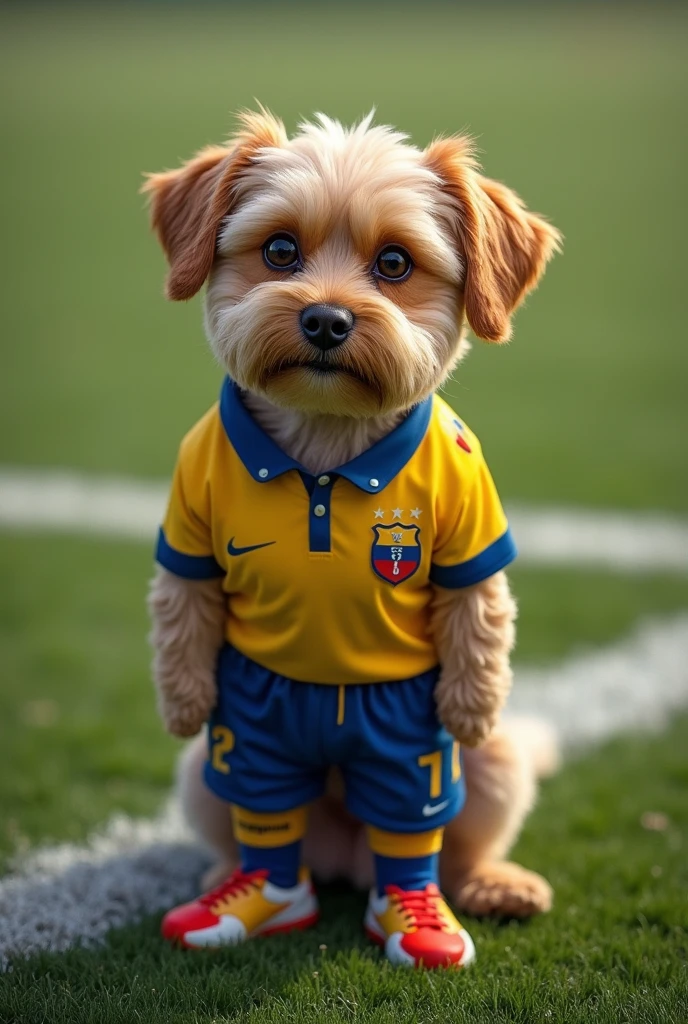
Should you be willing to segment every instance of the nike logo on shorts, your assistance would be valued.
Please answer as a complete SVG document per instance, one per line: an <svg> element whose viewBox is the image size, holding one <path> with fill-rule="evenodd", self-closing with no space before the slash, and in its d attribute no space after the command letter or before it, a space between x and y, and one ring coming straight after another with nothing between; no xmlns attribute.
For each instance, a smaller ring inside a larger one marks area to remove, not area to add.
<svg viewBox="0 0 688 1024"><path fill-rule="evenodd" d="M228 544L227 550L230 556L237 556L268 546L270 546L276 543L275 541L267 542L248 546L238 547L234 546L234 538L232 538Z"/></svg>
<svg viewBox="0 0 688 1024"><path fill-rule="evenodd" d="M422 814L427 817L429 817L445 809L449 805L450 801L448 799L436 805L425 804L422 809Z"/></svg>

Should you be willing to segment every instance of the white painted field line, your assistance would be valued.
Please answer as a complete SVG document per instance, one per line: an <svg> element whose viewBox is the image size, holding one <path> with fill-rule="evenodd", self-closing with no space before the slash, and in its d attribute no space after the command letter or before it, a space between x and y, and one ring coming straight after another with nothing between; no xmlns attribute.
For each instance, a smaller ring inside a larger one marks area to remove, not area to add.
<svg viewBox="0 0 688 1024"><path fill-rule="evenodd" d="M44 950L62 951L80 943L90 946L100 941L111 928L123 926L192 897L209 856L195 844L172 801L158 818L148 821L116 816L104 829L94 834L83 847L70 844L44 848L24 857L16 875L0 880L0 972L14 958ZM688 705L688 612L671 619L643 625L628 638L599 651L579 655L551 668L518 670L509 711L551 721L566 750L576 750L624 731L663 727L672 712Z"/></svg>
<svg viewBox="0 0 688 1024"><path fill-rule="evenodd" d="M620 512L516 506L508 510L520 553L520 564L587 568L593 566L631 573L660 572L688 574L688 520L661 514ZM107 538L139 540L151 545L166 504L168 483L162 482L82 475L74 472L0 468L0 528L25 531L53 531L95 535Z"/></svg>
<svg viewBox="0 0 688 1024"><path fill-rule="evenodd" d="M24 531L50 531L93 534L108 538L139 540L152 544L166 504L168 489L167 482L87 475L69 471L18 470L0 467L0 527Z"/></svg>
<svg viewBox="0 0 688 1024"><path fill-rule="evenodd" d="M613 735L634 730L659 730L665 726L672 712L688 705L688 612L668 619L643 623L626 639L602 649L581 653L550 667L516 670L514 687L509 702L509 714L539 717L553 724L564 748L573 750L600 743Z"/></svg>
<svg viewBox="0 0 688 1024"><path fill-rule="evenodd" d="M601 568L630 573L665 572L688 574L688 520L657 513L639 512L635 513L598 510L515 506L507 509L511 526L519 548L520 562L538 565L586 568Z"/></svg>

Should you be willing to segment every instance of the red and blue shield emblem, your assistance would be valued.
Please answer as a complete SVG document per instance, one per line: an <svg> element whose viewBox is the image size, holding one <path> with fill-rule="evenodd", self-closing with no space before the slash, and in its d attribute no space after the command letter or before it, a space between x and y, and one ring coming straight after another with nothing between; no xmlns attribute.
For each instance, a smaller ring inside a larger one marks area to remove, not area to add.
<svg viewBox="0 0 688 1024"><path fill-rule="evenodd" d="M419 568L421 557L421 547L418 537L421 529L416 525L407 526L397 522L391 525L377 525L372 527L375 537L372 547L372 565L376 574L385 581L395 586L412 576Z"/></svg>

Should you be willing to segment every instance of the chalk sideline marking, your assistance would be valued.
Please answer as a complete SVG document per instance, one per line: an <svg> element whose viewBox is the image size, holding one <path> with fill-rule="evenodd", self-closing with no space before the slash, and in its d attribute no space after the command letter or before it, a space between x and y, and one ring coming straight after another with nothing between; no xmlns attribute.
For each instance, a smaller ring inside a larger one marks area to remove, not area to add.
<svg viewBox="0 0 688 1024"><path fill-rule="evenodd" d="M521 564L586 568L595 567L630 573L661 572L688 574L688 520L662 514L516 506L507 510L518 546ZM151 545L167 501L168 483L112 477L91 476L65 471L29 470L0 467L0 527L23 531L58 531L145 542Z"/></svg>
<svg viewBox="0 0 688 1024"><path fill-rule="evenodd" d="M211 861L189 833L173 799L157 819L140 821L119 814L81 846L70 844L42 848L23 857L15 875L0 880L0 971L9 966L12 958L45 950L62 951L79 944L91 946L101 941L110 929L126 925L194 896L200 875ZM623 731L663 727L673 710L688 705L688 612L670 619L645 623L629 637L606 648L572 657L550 668L518 669L509 712L551 722L566 749L574 751Z"/></svg>

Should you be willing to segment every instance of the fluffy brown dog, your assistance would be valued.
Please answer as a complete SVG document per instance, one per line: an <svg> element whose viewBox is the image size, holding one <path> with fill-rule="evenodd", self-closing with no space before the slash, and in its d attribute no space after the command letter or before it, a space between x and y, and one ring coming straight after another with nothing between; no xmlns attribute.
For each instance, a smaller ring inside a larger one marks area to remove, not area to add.
<svg viewBox="0 0 688 1024"><path fill-rule="evenodd" d="M242 390L249 413L283 450L314 475L350 461L390 432L414 406L442 385L467 349L463 337L466 320L478 338L497 343L509 339L511 314L538 280L558 243L558 232L540 217L528 212L513 191L480 175L469 138L439 139L422 152L390 128L372 125L370 116L350 131L322 116L289 140L281 123L266 112L241 116L242 129L227 146L207 148L178 170L152 175L145 186L152 203L152 221L170 265L166 294L173 300L191 299L207 281L205 319L207 335L218 361ZM533 803L536 776L548 767L549 753L541 743L496 727L512 682L509 661L516 609L503 571L458 591L433 587L431 627L441 673L435 694L441 722L465 747L466 808L447 826L441 860L441 883L452 901L470 913L527 916L550 908L551 887L539 876L503 859ZM223 640L227 598L219 581L188 581L159 568L151 589L155 678L162 717L170 733L189 737L201 731L216 700L216 659ZM336 777L327 796L313 806L304 848L306 860L319 877L345 876L361 887L371 884L372 862L361 824L345 812ZM199 736L181 759L180 790L188 819L221 858L212 878L224 876L237 861L228 807L204 786L201 775L206 740ZM298 324L301 310L319 302L347 308L355 315L355 330L323 360L306 345ZM261 253L266 240L275 235L293 237L298 249L297 272L285 274L268 266ZM392 244L411 260L411 270L397 261L398 280L374 273L375 261Z"/></svg>

